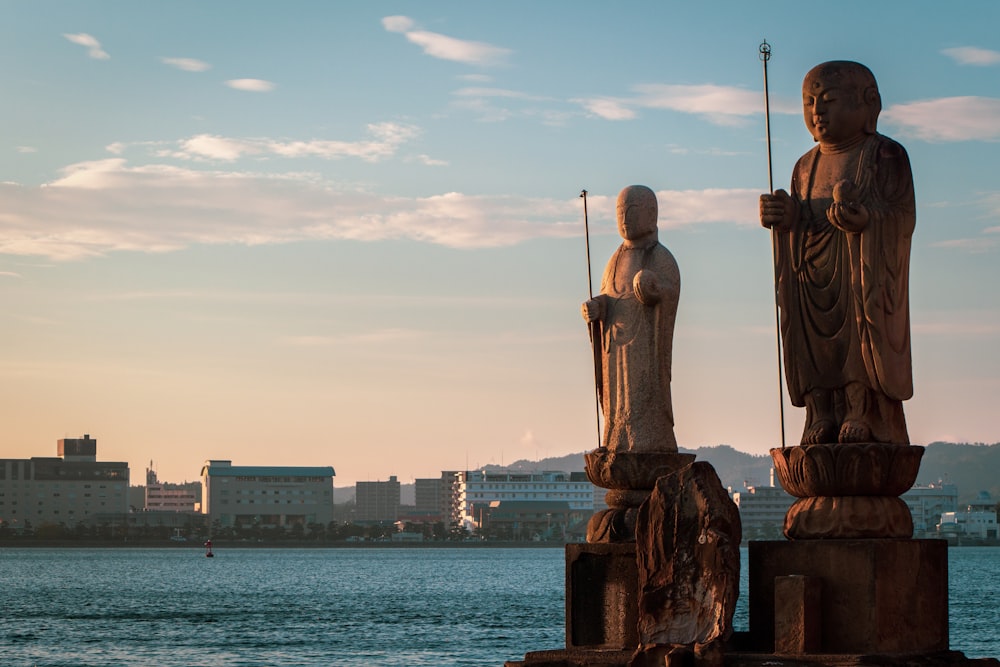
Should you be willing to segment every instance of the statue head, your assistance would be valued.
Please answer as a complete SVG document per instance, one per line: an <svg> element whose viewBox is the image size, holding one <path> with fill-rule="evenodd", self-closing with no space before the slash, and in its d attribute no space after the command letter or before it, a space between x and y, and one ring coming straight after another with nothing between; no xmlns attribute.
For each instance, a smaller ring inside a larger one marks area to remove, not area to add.
<svg viewBox="0 0 1000 667"><path fill-rule="evenodd" d="M658 209L656 194L649 187L638 185L625 187L618 195L616 207L617 224L620 235L628 241L635 241L642 240L646 237L656 238Z"/></svg>
<svg viewBox="0 0 1000 667"><path fill-rule="evenodd" d="M863 134L875 134L877 118L881 110L881 99L874 75L867 67L859 63L848 61L832 61L818 65L808 72L804 79L802 88L804 121L815 141L832 144L847 141Z"/></svg>

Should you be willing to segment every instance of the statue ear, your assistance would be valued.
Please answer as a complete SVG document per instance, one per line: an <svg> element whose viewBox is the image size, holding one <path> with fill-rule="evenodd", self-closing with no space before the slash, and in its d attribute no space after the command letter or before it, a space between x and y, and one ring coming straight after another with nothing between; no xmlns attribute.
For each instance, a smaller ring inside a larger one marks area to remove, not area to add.
<svg viewBox="0 0 1000 667"><path fill-rule="evenodd" d="M873 86L865 88L863 95L864 104L870 109L870 114L864 129L867 134L876 134L877 119L881 109L881 98L878 89Z"/></svg>
<svg viewBox="0 0 1000 667"><path fill-rule="evenodd" d="M880 94L877 88L870 86L865 89L863 96L864 101L867 105L881 107L881 103Z"/></svg>

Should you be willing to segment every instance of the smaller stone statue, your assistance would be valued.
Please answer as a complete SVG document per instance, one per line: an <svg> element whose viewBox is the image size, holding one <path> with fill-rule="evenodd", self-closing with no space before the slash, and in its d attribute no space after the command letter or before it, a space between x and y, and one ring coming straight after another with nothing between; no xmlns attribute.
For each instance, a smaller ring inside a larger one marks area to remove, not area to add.
<svg viewBox="0 0 1000 667"><path fill-rule="evenodd" d="M635 542L635 518L640 504L651 492L657 479L690 463L695 456L677 453L670 386L673 332L680 289L680 278L677 264L669 250L659 243L657 227L658 208L655 193L648 187L635 185L624 188L617 198L617 223L623 242L613 254L603 274L601 294L583 304L581 313L588 323L597 324L592 341L599 363L598 388L604 419L602 446L585 456L588 476L595 485L609 489L606 499L609 509L594 514L588 527L588 542Z"/></svg>
<svg viewBox="0 0 1000 667"><path fill-rule="evenodd" d="M658 208L655 193L646 186L630 186L622 190L617 199L617 223L623 241L608 263L602 279L601 294L583 304L582 313L587 323L599 321L600 338L593 343L601 348L602 374L600 392L605 421L602 445L610 451L677 452L670 388L673 331L680 289L680 274L674 257L658 240L657 220Z"/></svg>

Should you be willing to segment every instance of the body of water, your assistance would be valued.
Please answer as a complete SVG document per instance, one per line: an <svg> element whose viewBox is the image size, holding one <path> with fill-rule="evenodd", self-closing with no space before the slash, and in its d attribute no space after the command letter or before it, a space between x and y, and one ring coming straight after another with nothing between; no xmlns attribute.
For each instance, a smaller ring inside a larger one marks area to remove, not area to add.
<svg viewBox="0 0 1000 667"><path fill-rule="evenodd" d="M136 666L143 665L250 666L500 665L529 651L564 647L564 549L454 548L219 549L211 560L195 549L25 549L0 549L0 583L4 602L0 614L0 666ZM1000 547L950 549L951 647L973 657L1000 655ZM737 630L747 629L745 593L733 623Z"/></svg>

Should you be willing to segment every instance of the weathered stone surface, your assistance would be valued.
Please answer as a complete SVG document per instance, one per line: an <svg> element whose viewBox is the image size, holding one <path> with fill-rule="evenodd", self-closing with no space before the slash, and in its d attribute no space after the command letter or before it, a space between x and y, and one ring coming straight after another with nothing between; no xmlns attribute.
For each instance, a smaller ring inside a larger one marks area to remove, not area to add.
<svg viewBox="0 0 1000 667"><path fill-rule="evenodd" d="M799 498L786 512L783 530L785 536L792 540L823 539L911 538L913 534L912 514L904 501L899 498L886 496L849 496L829 497Z"/></svg>
<svg viewBox="0 0 1000 667"><path fill-rule="evenodd" d="M821 649L822 631L822 579L798 575L776 576L774 596L775 604L774 621L775 643L774 653L781 655L798 655L817 652Z"/></svg>
<svg viewBox="0 0 1000 667"><path fill-rule="evenodd" d="M760 223L771 230L787 385L792 404L807 407L801 444L875 442L902 444L909 443L902 403L913 395L908 296L909 257L916 210L912 174L907 153L901 145L875 131L882 100L870 69L855 62L837 61L820 64L806 75L802 87L805 124L818 145L799 159L792 174L791 193L781 190L760 196Z"/></svg>
<svg viewBox="0 0 1000 667"><path fill-rule="evenodd" d="M656 194L648 187L636 185L623 188L617 199L618 230L624 241L606 265L599 295L583 304L582 315L592 326L592 341L600 361L598 388L604 417L603 447L613 451L654 452L677 452L670 384L673 330L680 290L680 274L674 257L658 240Z"/></svg>
<svg viewBox="0 0 1000 667"><path fill-rule="evenodd" d="M749 542L749 622L755 650L767 653L774 652L775 606L775 578L788 575L799 575L822 579L821 644L818 653L827 654L883 655L932 653L948 650L948 602L947 543L942 540L867 539L863 540L821 540Z"/></svg>
<svg viewBox="0 0 1000 667"><path fill-rule="evenodd" d="M570 544L566 546L566 647L608 650L632 650L637 644L638 588L635 543L623 544Z"/></svg>
<svg viewBox="0 0 1000 667"><path fill-rule="evenodd" d="M675 452L628 452L602 447L585 454L585 470L590 481L601 488L625 490L652 490L658 478L676 471L695 461L695 454L683 454Z"/></svg>
<svg viewBox="0 0 1000 667"><path fill-rule="evenodd" d="M784 534L790 539L819 539L910 538L913 532L912 517L905 503L897 497L911 487L917 475L924 448L878 443L846 443L806 445L770 450L776 474L783 488L798 499L787 511L784 524Z"/></svg>
<svg viewBox="0 0 1000 667"><path fill-rule="evenodd" d="M642 646L666 645L673 646L703 647L729 637L739 586L741 525L738 509L728 495L711 465L706 462L697 462L658 480L651 497L641 506L637 526L637 555L639 578L639 639Z"/></svg>
<svg viewBox="0 0 1000 667"><path fill-rule="evenodd" d="M674 452L641 452L617 451L602 447L585 454L585 464L588 477L595 485L610 489L605 497L609 508L595 513L588 522L587 541L591 543L622 543L635 541L635 529L639 506L648 498L658 478L676 471L690 464L696 457L692 454L682 454Z"/></svg>
<svg viewBox="0 0 1000 667"><path fill-rule="evenodd" d="M822 496L899 496L911 488L917 477L924 448L919 446L902 446L877 443L858 443L854 444L822 444L775 448L770 451L776 475L785 491L798 498Z"/></svg>

